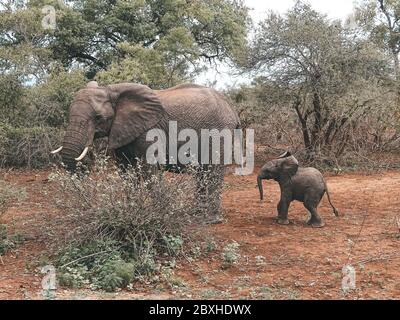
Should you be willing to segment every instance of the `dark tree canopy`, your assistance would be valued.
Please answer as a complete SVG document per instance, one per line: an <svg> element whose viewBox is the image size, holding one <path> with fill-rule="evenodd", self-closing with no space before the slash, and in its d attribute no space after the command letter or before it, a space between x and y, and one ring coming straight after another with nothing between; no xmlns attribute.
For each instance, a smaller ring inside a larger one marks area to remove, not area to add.
<svg viewBox="0 0 400 320"><path fill-rule="evenodd" d="M50 63L60 63L66 70L77 67L85 68L88 77L93 78L101 70L100 79L106 82L125 80L137 81L156 86L165 86L187 79L189 70L195 75L200 70L202 63L217 60L221 61L233 58L244 49L249 20L247 9L240 0L208 0L204 1L188 0L81 0L63 1L34 0L17 2L9 0L3 6L0 18L0 68L8 70L21 68L21 61L32 70L18 70L38 77L41 68L46 69ZM44 30L40 25L45 14L41 9L46 5L52 5L56 10L56 30Z"/></svg>

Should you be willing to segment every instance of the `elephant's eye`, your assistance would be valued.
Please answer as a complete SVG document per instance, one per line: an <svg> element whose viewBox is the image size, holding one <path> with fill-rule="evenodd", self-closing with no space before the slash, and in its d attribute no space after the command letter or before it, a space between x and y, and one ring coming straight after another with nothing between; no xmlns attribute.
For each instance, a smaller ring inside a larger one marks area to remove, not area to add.
<svg viewBox="0 0 400 320"><path fill-rule="evenodd" d="M97 121L103 120L102 119L102 115L100 114L96 114L95 119Z"/></svg>

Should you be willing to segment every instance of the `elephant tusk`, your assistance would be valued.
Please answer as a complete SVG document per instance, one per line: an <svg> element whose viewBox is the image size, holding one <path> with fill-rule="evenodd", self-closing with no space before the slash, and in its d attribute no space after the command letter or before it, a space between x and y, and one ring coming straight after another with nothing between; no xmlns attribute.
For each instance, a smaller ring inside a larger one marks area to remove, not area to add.
<svg viewBox="0 0 400 320"><path fill-rule="evenodd" d="M61 147L53 151L51 151L51 154L56 154L60 152L63 148L63 146L61 146Z"/></svg>
<svg viewBox="0 0 400 320"><path fill-rule="evenodd" d="M86 155L89 149L89 147L85 147L85 148L82 153L78 158L75 158L76 161L81 161Z"/></svg>

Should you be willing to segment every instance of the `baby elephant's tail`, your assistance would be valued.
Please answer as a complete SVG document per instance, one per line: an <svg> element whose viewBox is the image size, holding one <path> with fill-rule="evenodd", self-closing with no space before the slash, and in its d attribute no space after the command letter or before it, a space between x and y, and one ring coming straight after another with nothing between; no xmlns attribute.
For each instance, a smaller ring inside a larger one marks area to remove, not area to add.
<svg viewBox="0 0 400 320"><path fill-rule="evenodd" d="M339 217L339 213L337 209L334 206L331 201L331 200L328 188L325 182L325 189L328 199L328 200L330 204L333 209L333 211L336 217Z"/></svg>

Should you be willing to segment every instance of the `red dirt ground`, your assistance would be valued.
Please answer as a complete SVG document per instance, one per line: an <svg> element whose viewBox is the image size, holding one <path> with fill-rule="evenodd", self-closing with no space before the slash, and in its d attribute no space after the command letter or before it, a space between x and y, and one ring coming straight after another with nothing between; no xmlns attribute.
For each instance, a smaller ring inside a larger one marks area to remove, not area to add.
<svg viewBox="0 0 400 320"><path fill-rule="evenodd" d="M264 183L267 201L260 203L255 176L242 177L227 175L223 203L226 223L208 227L204 231L203 241L207 237L215 239L218 246L216 252L201 257L192 261L179 261L173 281L176 286L156 285L137 285L132 290L109 294L87 290L57 290L57 299L128 299L149 298L164 299L168 298L241 299L400 299L400 171L387 171L373 175L349 174L327 177L332 199L342 216L335 219L325 197L319 211L327 226L322 229L312 229L306 225L307 213L300 202L293 204L290 210L291 226L280 226L273 223L279 196L278 184L271 182ZM49 172L43 171L28 172L13 171L3 174L4 179L26 188L28 197L22 202L11 207L1 218L1 223L9 223L16 218L16 229L28 237L27 241L16 250L3 256L0 262L0 299L40 299L42 276L37 267L46 258L45 244L36 241L34 236L40 232L40 228L32 226L31 222L42 215L56 210L51 204L51 193L45 194L51 185L47 180ZM221 248L235 240L239 245L240 258L236 264L228 268L222 268ZM350 263L356 270L356 289L346 294L342 290L342 267Z"/></svg>

